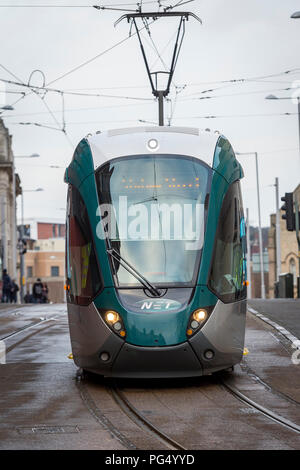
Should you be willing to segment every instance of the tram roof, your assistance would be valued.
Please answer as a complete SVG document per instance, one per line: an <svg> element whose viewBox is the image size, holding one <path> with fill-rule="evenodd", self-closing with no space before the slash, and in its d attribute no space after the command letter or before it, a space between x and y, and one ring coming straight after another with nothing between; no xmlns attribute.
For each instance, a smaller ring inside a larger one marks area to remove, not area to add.
<svg viewBox="0 0 300 470"><path fill-rule="evenodd" d="M213 166L213 160L216 144L220 135L218 132L205 131L197 128L183 127L157 126L140 126L140 127L117 129L100 132L87 137L93 156L94 164L95 169L110 159L131 155L139 155L172 154L193 156L202 160L210 166ZM150 150L147 144L152 139L157 139L158 145L156 150Z"/></svg>

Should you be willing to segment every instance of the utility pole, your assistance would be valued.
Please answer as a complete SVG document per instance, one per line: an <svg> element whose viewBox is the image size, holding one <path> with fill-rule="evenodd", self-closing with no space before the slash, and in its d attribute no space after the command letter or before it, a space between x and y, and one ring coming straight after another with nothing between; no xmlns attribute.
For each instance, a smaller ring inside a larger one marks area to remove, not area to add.
<svg viewBox="0 0 300 470"><path fill-rule="evenodd" d="M24 257L23 248L24 228L24 202L23 189L22 187L21 200L21 220L20 241L21 239L20 248L20 302L23 303L24 299Z"/></svg>
<svg viewBox="0 0 300 470"><path fill-rule="evenodd" d="M159 126L164 126L164 91L158 91L158 95L159 109Z"/></svg>
<svg viewBox="0 0 300 470"><path fill-rule="evenodd" d="M276 281L279 282L279 278L281 270L281 255L280 234L280 219L279 198L279 184L277 176L275 179L276 203Z"/></svg>
<svg viewBox="0 0 300 470"><path fill-rule="evenodd" d="M262 229L261 224L261 220L260 199L259 183L258 166L258 157L257 152L254 152L255 156L256 168L256 178L257 188L258 208L259 230L259 251L260 257L261 279L261 298L265 300L265 291L264 274L263 253Z"/></svg>
<svg viewBox="0 0 300 470"><path fill-rule="evenodd" d="M265 289L264 276L263 253L262 235L261 218L261 211L260 206L261 208L260 200L259 181L258 160L258 156L257 152L236 152L236 155L255 155L256 176L257 194L258 214L259 228L258 226L259 238L259 249L260 261L261 283L261 298L265 300Z"/></svg>

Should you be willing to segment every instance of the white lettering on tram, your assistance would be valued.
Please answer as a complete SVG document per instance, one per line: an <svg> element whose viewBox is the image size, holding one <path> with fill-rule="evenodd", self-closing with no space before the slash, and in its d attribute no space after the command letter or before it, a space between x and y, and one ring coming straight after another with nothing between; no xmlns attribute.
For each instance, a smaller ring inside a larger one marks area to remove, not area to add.
<svg viewBox="0 0 300 470"><path fill-rule="evenodd" d="M148 300L140 301L136 304L140 305L140 309L143 310L172 310L177 309L181 307L181 305L179 302L166 299L160 299L162 300L150 301Z"/></svg>

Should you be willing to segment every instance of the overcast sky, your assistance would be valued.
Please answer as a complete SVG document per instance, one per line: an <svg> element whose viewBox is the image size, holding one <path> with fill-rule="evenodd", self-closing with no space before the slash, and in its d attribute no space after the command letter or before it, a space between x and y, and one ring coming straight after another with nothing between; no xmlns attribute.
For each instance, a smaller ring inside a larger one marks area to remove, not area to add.
<svg viewBox="0 0 300 470"><path fill-rule="evenodd" d="M37 193L25 193L25 217L43 217L64 218L66 187L63 181L64 168L70 161L75 146L86 134L105 129L142 125L138 119L157 123L157 104L153 98L136 35L107 51L129 35L129 25L125 20L114 28L114 22L124 13L120 11L98 10L89 6L100 3L95 0L0 0L0 78L27 83L32 72L38 70L32 75L30 84L41 86L45 83L57 90L106 95L110 96L82 96L50 92L37 94L18 86L6 84L5 104L13 104L14 110L3 113L5 123L13 137L13 151L17 157L38 152L42 157L34 159L16 158L16 167L26 191L40 187L45 191ZM300 161L297 104L291 100L266 100L265 96L272 94L282 97L292 97L297 91L297 79L300 87L300 20L290 19L290 15L300 9L300 0L196 0L180 8L193 12L202 19L203 25L191 18L186 24L186 33L175 73L171 95L173 111L171 124L218 130L226 136L237 152L258 152L263 225L269 225L269 214L275 210L275 177L279 178L280 196L296 187L300 179ZM163 62L168 63L177 27L177 19L161 19L150 25L151 37L143 30L150 64L162 71L163 65L154 48L160 51ZM245 174L242 186L245 207L249 208L251 224L258 224L254 157L250 155L240 157ZM17 8L12 5L70 5L74 8ZM128 4L127 8L135 8L135 3L130 0L108 0L100 5ZM157 2L144 1L144 11L157 10ZM63 122L62 99L64 96L66 136L61 130ZM174 5L177 1L161 0L164 5ZM166 107L166 118L171 116L170 102ZM96 56L100 56L80 68L75 69ZM26 96L10 93L25 91ZM52 164L63 168L49 168ZM198 99L210 95L210 99ZM4 94L0 93L3 105ZM204 116L217 116L209 119Z"/></svg>

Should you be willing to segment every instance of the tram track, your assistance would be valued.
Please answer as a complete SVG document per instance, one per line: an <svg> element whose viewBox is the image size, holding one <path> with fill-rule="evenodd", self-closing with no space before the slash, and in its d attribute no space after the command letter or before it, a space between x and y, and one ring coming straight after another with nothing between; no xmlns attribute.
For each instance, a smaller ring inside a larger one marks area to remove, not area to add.
<svg viewBox="0 0 300 470"><path fill-rule="evenodd" d="M97 405L93 399L88 389L88 386L82 370L78 370L76 377L76 384L81 398L84 404L88 410L91 414L101 426L110 433L112 437L116 438L126 449L131 450L137 450L136 445L121 432L107 417L103 411Z"/></svg>
<svg viewBox="0 0 300 470"><path fill-rule="evenodd" d="M119 388L115 384L110 388L115 400L126 414L128 415L130 419L136 420L142 425L141 427L145 426L161 440L165 442L167 445L171 445L173 450L185 450L189 449L171 438L161 431L154 425L133 405ZM253 408L266 418L300 435L300 426L286 418L251 399L226 380L219 377L217 383L224 389L249 408Z"/></svg>
<svg viewBox="0 0 300 470"><path fill-rule="evenodd" d="M34 322L30 323L30 324L18 329L18 330L14 332L4 336L0 338L0 343L5 345L5 352L7 353L11 351L17 347L18 345L22 343L28 339L32 336L44 330L45 328L34 331L32 333L21 340L10 346L6 346L6 342L10 341L13 338L36 327L49 322L57 320L55 316L50 318L44 318ZM46 328L47 328L52 325L51 324L46 326Z"/></svg>
<svg viewBox="0 0 300 470"><path fill-rule="evenodd" d="M262 405L251 399L244 394L233 385L226 380L221 378L220 383L226 390L238 400L247 405L258 411L263 415L269 419L291 430L300 434L300 426L294 423L280 415Z"/></svg>
<svg viewBox="0 0 300 470"><path fill-rule="evenodd" d="M5 336L1 337L0 336L0 341L4 341L21 333L28 329L29 329L42 323L47 322L53 320L55 320L55 318L44 319L44 318L37 321L33 322L28 325L24 326L25 327L20 328L16 331Z"/></svg>
<svg viewBox="0 0 300 470"><path fill-rule="evenodd" d="M167 435L145 417L125 396L121 389L117 386L116 381L112 379L108 379L107 383L104 385L104 389L112 399L120 413L128 419L133 422L136 427L144 432L144 436L147 437L149 448L161 448L165 450L187 450L185 447ZM127 449L131 450L133 449L137 450L144 449L144 447L140 447L135 442L137 437L130 435L129 437L124 432L119 429L118 425L114 424L112 420L108 417L107 412L102 410L97 404L98 400L94 400L89 389L89 383L86 379L85 374L82 370L79 370L76 377L76 383L82 400L88 410L100 425L105 429Z"/></svg>
<svg viewBox="0 0 300 470"><path fill-rule="evenodd" d="M141 413L137 409L127 398L122 391L118 387L115 382L110 388L110 391L115 401L126 415L140 427L144 429L153 436L164 444L165 444L168 449L173 450L187 450L187 448L182 445L175 440L170 437L162 431L156 426L152 423Z"/></svg>
<svg viewBox="0 0 300 470"><path fill-rule="evenodd" d="M284 399L292 404L299 406L300 402L274 387L269 383L265 381L254 371L251 368L248 364L246 360L244 359L240 365L242 371L252 378L256 383L260 383L265 389L275 395L276 395L281 398Z"/></svg>
<svg viewBox="0 0 300 470"><path fill-rule="evenodd" d="M298 343L299 339L280 325L254 309L248 306L247 311L251 318L252 318L260 324L272 335L277 342L281 344L281 345L288 354L292 355L295 349L294 345ZM256 382L260 383L269 391L275 395L286 400L291 403L299 406L300 402L285 392L282 391L275 387L268 381L263 380L258 373L251 368L245 357L240 365L241 369L249 376L253 378Z"/></svg>
<svg viewBox="0 0 300 470"><path fill-rule="evenodd" d="M193 448L201 443L202 448L210 448L211 442L223 438L224 428L217 422L215 431L210 427L207 412L210 408L199 408L195 411L197 418L189 422L186 418L189 414L188 400L185 396L185 391L190 394L189 383L178 397L178 401L184 404L177 413L172 404L170 408L170 414L166 414L166 400L170 400L170 393L169 386L165 387L154 388L154 402L150 397L153 393L153 389L150 385L138 391L143 393L142 397L137 395L137 391L130 385L128 394L118 382L118 379L102 378L100 388L99 381L79 380L77 385L82 399L89 411L103 428L105 429L127 449L135 450L158 449L174 451L186 451ZM237 415L240 422L239 426L246 429L248 422L245 418L245 408L241 409L237 404L239 402L245 404L248 410L255 409L257 417L253 424L257 430L266 429L270 439L276 439L278 431L277 425L294 434L296 439L300 432L300 426L294 422L248 397L238 389L236 384L231 384L229 380L221 375L208 380L199 387L198 383L191 382L193 393L198 391L204 396L211 392L212 401L220 398L217 390L221 390L226 404L224 393L232 395L235 401L229 402L227 420L236 423ZM155 411L151 422L146 415L148 411L144 409L146 403ZM179 441L169 435L174 433L183 437ZM203 431L202 426L209 430L211 437L207 436ZM158 390L163 392L162 396L155 397ZM163 407L160 413L156 404ZM286 440L290 439L290 434L286 434ZM260 421L259 417L265 417L264 421ZM268 423L273 423L273 427L268 427ZM177 415L176 423L173 419ZM178 388L173 390L178 393Z"/></svg>

